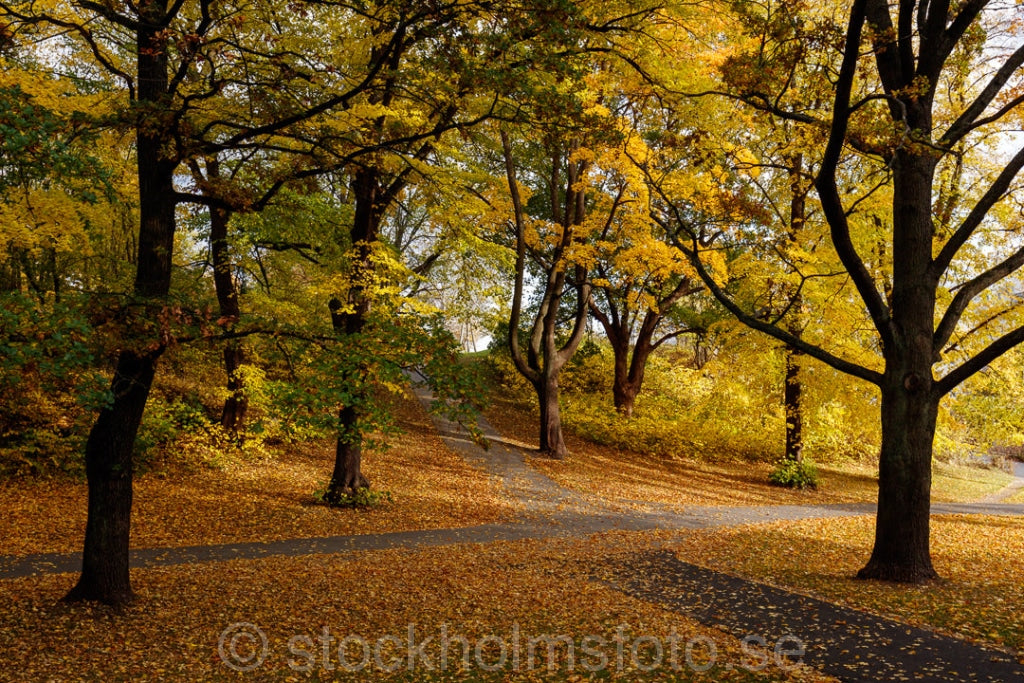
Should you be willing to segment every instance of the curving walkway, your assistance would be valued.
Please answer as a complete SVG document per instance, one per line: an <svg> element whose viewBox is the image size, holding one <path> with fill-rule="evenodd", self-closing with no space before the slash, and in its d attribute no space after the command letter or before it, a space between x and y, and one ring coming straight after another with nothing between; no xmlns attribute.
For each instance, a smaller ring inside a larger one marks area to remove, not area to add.
<svg viewBox="0 0 1024 683"><path fill-rule="evenodd" d="M484 449L473 441L464 428L439 417L432 418L444 442L468 461L496 477L511 497L520 503L524 513L514 522L460 528L309 538L165 548L133 549L129 562L136 568L271 557L277 555L340 554L400 547L411 548L453 544L588 535L609 530L687 530L806 518L869 515L875 512L875 504L786 505L737 507L723 506L691 506L682 512L650 503L647 511L619 510L603 500L586 497L564 487L526 464L521 450L508 445L482 416L478 424L491 446ZM74 572L80 570L80 552L0 556L0 580L42 574ZM936 503L931 507L934 514L1024 515L1024 504L981 502L968 504ZM433 399L428 389L415 385L416 396L427 408Z"/></svg>

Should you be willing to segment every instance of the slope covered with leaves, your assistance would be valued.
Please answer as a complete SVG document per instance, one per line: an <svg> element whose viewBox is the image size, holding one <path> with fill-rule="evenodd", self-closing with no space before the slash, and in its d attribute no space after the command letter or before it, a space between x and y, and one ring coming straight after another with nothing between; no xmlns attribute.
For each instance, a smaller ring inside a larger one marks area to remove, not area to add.
<svg viewBox="0 0 1024 683"><path fill-rule="evenodd" d="M754 462L727 457L699 460L683 457L668 457L635 452L596 443L569 432L566 437L571 456L561 461L538 457L530 459L530 464L564 486L576 491L626 503L646 502L672 506L701 505L758 505L874 502L877 494L877 464L851 459L840 459L827 465L819 465L821 484L817 491L800 491L771 486L767 479L773 465L766 462ZM936 462L933 477L933 500L947 502L968 502L997 491L1012 479L1009 474L996 470ZM495 396L487 417L499 432L513 443L527 449L536 447L536 416L529 406L513 399Z"/></svg>
<svg viewBox="0 0 1024 683"><path fill-rule="evenodd" d="M514 505L501 494L499 485L482 472L470 466L443 444L423 408L413 397L397 399L393 407L406 433L388 438L390 448L367 453L364 470L376 489L391 491L393 502L375 510L331 509L317 503L313 495L330 474L334 445L323 441L283 446L264 459L227 460L220 469L203 468L189 473L143 476L136 482L133 515L132 542L135 547L183 546L244 541L255 541L468 526L512 518ZM79 551L85 523L86 483L65 478L19 479L0 480L0 508L5 516L5 554Z"/></svg>

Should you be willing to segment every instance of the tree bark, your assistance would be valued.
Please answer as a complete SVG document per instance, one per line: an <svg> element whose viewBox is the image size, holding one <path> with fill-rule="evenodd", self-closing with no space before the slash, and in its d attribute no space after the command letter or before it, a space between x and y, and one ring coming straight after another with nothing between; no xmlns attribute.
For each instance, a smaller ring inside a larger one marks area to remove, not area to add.
<svg viewBox="0 0 1024 683"><path fill-rule="evenodd" d="M112 386L115 398L113 404L101 412L89 435L86 446L86 470L88 486L88 505L82 571L76 586L65 597L66 601L93 600L116 605L130 602L134 596L130 583L129 559L130 520L133 495L133 447L155 372L156 358L125 352L119 357Z"/></svg>
<svg viewBox="0 0 1024 683"><path fill-rule="evenodd" d="M370 483L361 471L361 439L350 440L345 436L354 432L358 418L358 414L354 407L343 407L339 413L339 427L342 433L336 441L335 463L325 500L329 504L336 505L355 493L360 488L368 488Z"/></svg>
<svg viewBox="0 0 1024 683"><path fill-rule="evenodd" d="M930 497L932 450L939 400L924 387L918 386L914 374L889 371L882 389L882 441L879 470L879 491L874 544L869 563L857 573L858 578L917 583L938 577L931 563L929 545Z"/></svg>
<svg viewBox="0 0 1024 683"><path fill-rule="evenodd" d="M531 326L528 347L524 353L520 346L519 327L524 289L527 249L525 238L526 213L519 191L511 145L507 134L502 132L501 137L508 183L513 206L516 237L516 258L514 293L509 319L509 351L516 368L536 389L540 406L540 425L539 452L555 459L561 459L569 455L563 439L560 417L558 378L562 369L575 352L583 337L592 288L587 279L587 270L579 265L574 266L577 298L572 334L560 349L556 339L559 313L567 280L566 265L563 260L565 251L575 240L574 229L583 222L585 214L585 193L577 187L577 180L586 174L587 161L569 163L565 175L565 197L564 212L556 200L551 209L552 215L563 227L562 237L550 256L551 265L545 268L545 282L540 306ZM557 188L562 184L560 152L556 149L552 154L552 172L550 183L553 199L557 199Z"/></svg>
<svg viewBox="0 0 1024 683"><path fill-rule="evenodd" d="M111 386L114 401L100 413L89 434L85 450L88 485L88 509L81 575L75 587L66 595L66 600L96 600L111 604L122 604L133 599L129 573L129 551L134 442L143 414L162 347L155 342L145 351L127 350L120 353ZM168 143L166 127L158 120L165 107L168 88L167 59L162 30L167 20L164 4L150 0L139 5L142 20L137 34L138 102L141 108L136 125L140 221L137 265L134 292L137 298L150 301L165 298L170 289L176 201L172 175L178 163L165 157Z"/></svg>
<svg viewBox="0 0 1024 683"><path fill-rule="evenodd" d="M564 459L569 453L564 441L560 417L558 374L553 374L544 381L535 386L540 406L540 425L539 452L554 459Z"/></svg>
<svg viewBox="0 0 1024 683"><path fill-rule="evenodd" d="M215 289L221 319L236 321L240 318L240 308L237 288L232 273L232 267L228 245L228 228L231 212L223 207L210 207L210 233ZM228 394L222 409L221 425L234 438L244 431L248 402L245 392L244 381L238 371L245 361L245 353L241 340L233 339L227 341L223 352ZM216 160L207 161L207 172L211 179L219 176Z"/></svg>
<svg viewBox="0 0 1024 683"><path fill-rule="evenodd" d="M615 376L613 382L613 401L616 411L621 415L628 418L633 416L636 398L642 389L647 362L654 349L651 341L657 322L649 325L645 322L630 354L628 338L613 345L613 353L615 357ZM662 317L657 316L659 322ZM648 316L652 315L649 311Z"/></svg>
<svg viewBox="0 0 1024 683"><path fill-rule="evenodd" d="M881 386L882 439L879 470L879 491L874 548L868 564L858 573L858 577L904 582L920 582L937 577L929 555L930 494L932 455L939 399L931 370L935 359L933 343L937 282L931 271L932 218L930 209L935 160L928 152L898 151L894 166L894 202L892 318L898 333L892 345L884 350L886 365ZM930 130L930 115L919 107L907 106L913 123L919 123L919 129Z"/></svg>
<svg viewBox="0 0 1024 683"><path fill-rule="evenodd" d="M799 463L803 461L803 437L802 386L800 376L800 358L802 354L792 346L787 346L785 352L786 367L784 393L784 410L786 422L785 458ZM811 186L804 179L804 159L802 154L796 154L788 158L790 189L789 240L795 247L800 244L804 227L806 223L806 198ZM802 336L804 324L802 313L803 300L801 290L790 292L794 317L787 326L789 332L798 338Z"/></svg>
<svg viewBox="0 0 1024 683"><path fill-rule="evenodd" d="M800 378L799 352L787 346L785 353L786 368L784 392L784 402L786 425L785 458L797 462L803 462L802 397L802 386Z"/></svg>
<svg viewBox="0 0 1024 683"><path fill-rule="evenodd" d="M380 215L380 188L379 171L371 167L358 169L353 179L355 206L351 238L353 254L353 265L348 293L349 310L342 312L344 304L336 298L330 302L332 326L336 333L348 336L358 335L364 330L371 305L364 291L373 276L372 245L378 238ZM361 471L362 438L359 432L359 406L349 404L339 410L339 435L337 439L334 468L325 499L330 504L337 504L353 494L359 488L369 487L370 483ZM355 400L361 402L366 396L357 396ZM362 385L365 381L365 376L357 380Z"/></svg>
<svg viewBox="0 0 1024 683"><path fill-rule="evenodd" d="M632 384L629 377L629 351L628 340L622 340L617 338L611 343L614 360L613 393L613 403L616 411L621 415L628 418L632 416L635 404L635 399L639 388ZM606 336L610 336L606 329Z"/></svg>

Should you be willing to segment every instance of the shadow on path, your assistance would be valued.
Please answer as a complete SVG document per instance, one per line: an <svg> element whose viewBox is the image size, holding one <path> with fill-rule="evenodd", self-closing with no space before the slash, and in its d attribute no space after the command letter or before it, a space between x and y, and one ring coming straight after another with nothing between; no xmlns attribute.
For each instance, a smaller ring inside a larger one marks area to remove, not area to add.
<svg viewBox="0 0 1024 683"><path fill-rule="evenodd" d="M1014 656L1002 650L978 645L841 606L682 562L671 552L661 551L637 554L625 562L612 566L612 585L630 595L687 614L702 623L722 628L738 638L758 638L767 645L769 657L778 642L785 649L804 649L803 663L840 680L854 682L915 680L922 681L970 681L1003 682L1024 681L1024 669Z"/></svg>

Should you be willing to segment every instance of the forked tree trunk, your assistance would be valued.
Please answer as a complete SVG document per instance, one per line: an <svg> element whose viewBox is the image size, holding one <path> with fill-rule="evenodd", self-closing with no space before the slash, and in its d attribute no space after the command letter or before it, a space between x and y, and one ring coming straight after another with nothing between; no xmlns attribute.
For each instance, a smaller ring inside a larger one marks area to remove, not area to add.
<svg viewBox="0 0 1024 683"><path fill-rule="evenodd" d="M66 600L96 600L111 604L125 603L133 597L129 574L129 547L134 443L148 397L161 348L148 353L125 350L119 356L111 386L113 403L101 411L89 434L85 450L86 469L88 481L88 509L81 575L76 585L66 596ZM151 300L166 297L170 289L175 226L175 194L173 174L177 164L165 158L168 132L147 118L154 116L153 112L143 112L137 126L137 155L140 222L136 277L134 287L135 296ZM146 18L138 32L138 101L160 110L167 93L167 60L161 28L165 10L159 3L145 2L140 5L140 14Z"/></svg>
<svg viewBox="0 0 1024 683"><path fill-rule="evenodd" d="M928 392L927 387L918 386L913 374L887 372L881 400L882 439L879 472L879 490L874 547L868 564L858 573L857 577L902 582L921 582L938 577L931 563L929 547L930 495L933 441L939 400Z"/></svg>
<svg viewBox="0 0 1024 683"><path fill-rule="evenodd" d="M636 399L642 388L645 375L646 364L653 349L650 344L639 339L634 346L631 357L628 352L628 347L622 352L613 347L613 351L615 355L615 376L613 382L613 401L616 411L621 415L628 418L633 416Z"/></svg>

